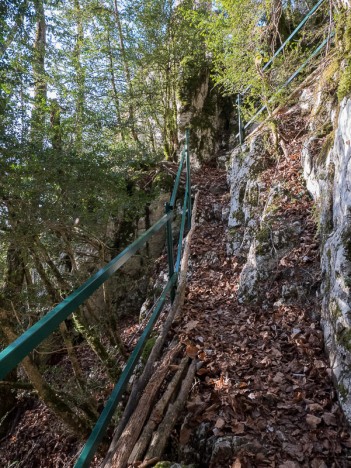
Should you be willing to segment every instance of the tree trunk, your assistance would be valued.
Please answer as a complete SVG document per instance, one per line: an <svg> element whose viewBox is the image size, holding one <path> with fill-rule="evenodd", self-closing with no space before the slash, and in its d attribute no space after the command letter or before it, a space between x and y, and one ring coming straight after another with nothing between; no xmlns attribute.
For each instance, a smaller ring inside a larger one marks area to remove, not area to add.
<svg viewBox="0 0 351 468"><path fill-rule="evenodd" d="M24 17L25 11L27 7L27 0L24 0L20 5L14 19L14 23L15 23L3 44L0 45L0 55L4 55L7 49L9 48L13 41L18 31L22 28L23 24Z"/></svg>
<svg viewBox="0 0 351 468"><path fill-rule="evenodd" d="M46 24L43 0L35 0L34 4L36 19L36 36L34 46L33 67L34 89L34 102L32 114L32 141L43 147L45 126L46 103L47 97L47 87L45 73L46 36Z"/></svg>
<svg viewBox="0 0 351 468"><path fill-rule="evenodd" d="M85 70L81 62L81 53L84 40L84 32L82 18L82 14L79 0L74 0L74 4L76 17L76 23L77 31L76 40L74 48L74 66L76 74L76 84L77 88L76 101L76 149L79 155L83 150L83 137L84 115L85 93Z"/></svg>
<svg viewBox="0 0 351 468"><path fill-rule="evenodd" d="M79 385L83 390L85 385L84 382L83 373L78 360L72 341L71 337L68 330L65 322L61 322L59 326L62 338L67 350L67 352L71 362L73 371ZM32 250L32 253L35 265L39 275L44 284L47 291L54 303L59 303L62 299L59 294L55 286L51 282L48 276L35 251ZM56 268L50 258L49 263L53 266L54 271L56 271Z"/></svg>
<svg viewBox="0 0 351 468"><path fill-rule="evenodd" d="M128 60L125 48L124 38L122 28L118 6L117 0L114 0L114 12L116 24L118 32L120 49L121 56L124 70L126 83L128 92L129 121L130 126L133 139L137 143L139 143L139 138L135 126L135 121L134 96L133 88Z"/></svg>
<svg viewBox="0 0 351 468"><path fill-rule="evenodd" d="M18 247L16 242L11 242L7 254L7 269L3 288L0 294L0 308L6 310L7 321L10 323L14 322L13 312L17 306L17 302L22 290L24 279L24 266L21 249ZM16 404L16 394L10 387L0 387L0 421ZM0 326L0 341L2 349L10 343L6 334L5 334L3 326ZM0 436L5 435L10 423L9 418L5 418L0 427ZM17 373L14 369L7 377L7 381L15 383L17 380Z"/></svg>
<svg viewBox="0 0 351 468"><path fill-rule="evenodd" d="M62 141L61 118L61 114L60 107L58 103L57 99L52 99L50 106L50 113L51 135L51 141L53 149L60 153L62 152Z"/></svg>
<svg viewBox="0 0 351 468"><path fill-rule="evenodd" d="M117 88L115 75L114 71L114 67L110 37L108 32L107 40L108 50L109 70L111 78L112 91L113 95L113 101L115 106L116 112L117 123L119 130L121 139L124 143L125 139L125 134L121 116L120 107L119 96Z"/></svg>
<svg viewBox="0 0 351 468"><path fill-rule="evenodd" d="M28 378L37 392L39 396L46 405L54 411L78 437L83 438L87 436L90 431L90 422L82 416L77 415L56 393L43 379L37 367L30 357L28 355L21 363L26 373ZM0 320L1 328L9 343L18 338L10 324L10 318L8 312L0 308Z"/></svg>

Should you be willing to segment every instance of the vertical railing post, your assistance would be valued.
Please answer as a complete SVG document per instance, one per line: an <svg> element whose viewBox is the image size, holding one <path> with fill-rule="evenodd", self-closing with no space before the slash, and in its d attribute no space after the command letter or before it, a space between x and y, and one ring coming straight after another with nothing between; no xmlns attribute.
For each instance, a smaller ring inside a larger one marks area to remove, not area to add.
<svg viewBox="0 0 351 468"><path fill-rule="evenodd" d="M187 174L186 181L187 187L188 201L187 206L188 204L188 227L190 230L191 226L192 204L191 197L191 183L190 162L189 142L189 138L190 130L186 128L186 164Z"/></svg>
<svg viewBox="0 0 351 468"><path fill-rule="evenodd" d="M242 95L239 93L238 92L237 99L237 109L238 117L239 137L239 141L240 145L242 145L244 140L244 128L242 118L241 109L242 99Z"/></svg>
<svg viewBox="0 0 351 468"><path fill-rule="evenodd" d="M174 260L173 243L172 220L172 218L167 221L166 226L167 253L169 273L169 279L173 278L174 272ZM173 211L173 205L172 207L168 201L165 205L165 213L167 214L172 211ZM173 303L175 296L175 288L173 287L170 294L171 298L171 302Z"/></svg>

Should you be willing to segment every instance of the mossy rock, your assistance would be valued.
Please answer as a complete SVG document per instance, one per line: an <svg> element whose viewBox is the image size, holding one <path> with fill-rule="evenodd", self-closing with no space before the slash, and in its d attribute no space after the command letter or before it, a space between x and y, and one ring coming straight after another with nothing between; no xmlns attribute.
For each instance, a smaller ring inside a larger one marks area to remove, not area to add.
<svg viewBox="0 0 351 468"><path fill-rule="evenodd" d="M342 234L341 238L346 255L347 260L351 262L351 233L349 229Z"/></svg>
<svg viewBox="0 0 351 468"><path fill-rule="evenodd" d="M143 364L147 364L146 363L149 357L157 339L157 337L155 336L150 338L149 338L146 343L143 351L141 356L141 360Z"/></svg>
<svg viewBox="0 0 351 468"><path fill-rule="evenodd" d="M263 225L265 226L261 226L261 228L256 234L256 238L257 244L256 251L258 255L265 255L267 252L267 248L269 247L271 238L271 226L269 225Z"/></svg>
<svg viewBox="0 0 351 468"><path fill-rule="evenodd" d="M243 209L239 209L237 210L231 214L231 217L237 221L238 223L243 224L245 221L245 216L242 210Z"/></svg>
<svg viewBox="0 0 351 468"><path fill-rule="evenodd" d="M348 64L343 72L339 83L337 95L338 95L339 102L340 102L346 97L351 95L351 63L348 63ZM349 60L351 59L350 57Z"/></svg>
<svg viewBox="0 0 351 468"><path fill-rule="evenodd" d="M339 71L340 66L339 61L336 59L331 61L331 62L326 68L323 73L322 78L323 82L324 82L326 87L328 87L333 84L334 79L336 75Z"/></svg>
<svg viewBox="0 0 351 468"><path fill-rule="evenodd" d="M331 131L326 137L323 144L317 160L319 165L320 164L324 164L326 162L329 152L332 148L334 143L335 136L335 132Z"/></svg>
<svg viewBox="0 0 351 468"><path fill-rule="evenodd" d="M346 16L346 22L342 23L340 19L337 23L337 36L342 36L343 49L339 52L341 52L341 60L346 60L346 67L341 75L337 93L339 101L340 103L343 98L351 95L351 15ZM344 19L345 22L345 16Z"/></svg>
<svg viewBox="0 0 351 468"><path fill-rule="evenodd" d="M348 351L351 352L351 329L346 329L337 335L337 340L338 344L344 348Z"/></svg>
<svg viewBox="0 0 351 468"><path fill-rule="evenodd" d="M339 393L340 397L342 401L346 401L348 397L349 393L347 389L346 388L343 383L339 383L341 384L338 384L337 389Z"/></svg>
<svg viewBox="0 0 351 468"><path fill-rule="evenodd" d="M332 301L329 306L329 309L332 317L335 322L338 318L342 317L342 312L340 308L340 307L336 301Z"/></svg>

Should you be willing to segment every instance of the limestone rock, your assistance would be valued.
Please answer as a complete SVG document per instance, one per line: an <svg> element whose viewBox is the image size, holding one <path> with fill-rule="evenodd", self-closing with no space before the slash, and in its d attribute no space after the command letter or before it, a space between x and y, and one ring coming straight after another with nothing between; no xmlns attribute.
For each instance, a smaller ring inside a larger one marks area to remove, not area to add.
<svg viewBox="0 0 351 468"><path fill-rule="evenodd" d="M321 256L322 278L322 323L326 348L329 354L331 367L336 380L342 406L347 417L351 422L351 297L350 293L351 281L351 132L351 100L345 98L341 104L334 144L323 159L315 155L311 149L313 138L307 141L302 157L305 178L309 189L319 208L319 222L323 243Z"/></svg>

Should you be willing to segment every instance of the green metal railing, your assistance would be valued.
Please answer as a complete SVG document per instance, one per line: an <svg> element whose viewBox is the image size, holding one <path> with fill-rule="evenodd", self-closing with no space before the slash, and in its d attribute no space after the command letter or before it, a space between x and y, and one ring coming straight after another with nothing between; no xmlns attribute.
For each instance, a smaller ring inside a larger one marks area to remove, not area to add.
<svg viewBox="0 0 351 468"><path fill-rule="evenodd" d="M169 270L169 279L161 295L154 305L152 314L146 326L126 364L124 369L114 388L75 465L76 468L88 467L98 446L101 441L130 378L153 328L169 295L173 301L176 289L182 254L182 245L185 233L186 220L190 229L191 223L192 206L191 197L190 162L189 143L189 129L186 133L185 147L181 154L180 161L170 201L165 208L165 213L155 224L88 280L59 304L0 353L0 379L4 379L9 372L13 369L35 348L58 328L59 324L66 319L107 280L128 261L131 256L144 246L149 239L163 227L166 226L167 253ZM186 163L186 183L176 261L174 264L174 255L172 225L175 216L174 210L184 163Z"/></svg>
<svg viewBox="0 0 351 468"><path fill-rule="evenodd" d="M257 118L262 112L267 109L267 105L262 106L250 120L244 126L242 113L241 109L244 96L251 88L249 85L243 92L237 95L238 132L236 136L241 146L245 138L245 131ZM274 54L272 58L263 66L262 71L263 72L269 68L273 64L275 59L285 48L305 24L325 1L326 0L319 0L316 4L306 15L296 28ZM327 45L329 41L334 35L332 32L312 53L308 58L289 78L279 89L268 102L268 104L272 102L277 94L278 94L290 84L302 71L313 58L320 53L323 48Z"/></svg>

